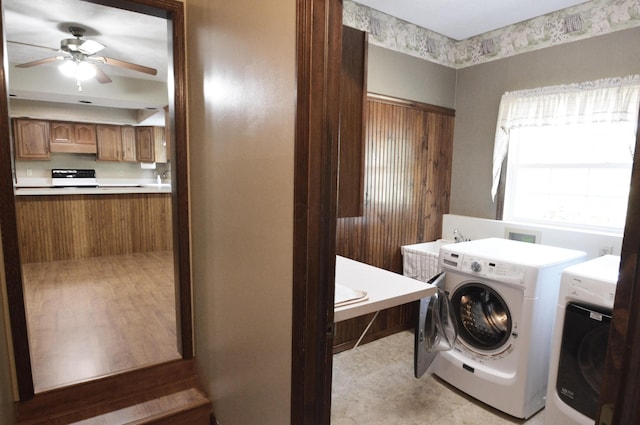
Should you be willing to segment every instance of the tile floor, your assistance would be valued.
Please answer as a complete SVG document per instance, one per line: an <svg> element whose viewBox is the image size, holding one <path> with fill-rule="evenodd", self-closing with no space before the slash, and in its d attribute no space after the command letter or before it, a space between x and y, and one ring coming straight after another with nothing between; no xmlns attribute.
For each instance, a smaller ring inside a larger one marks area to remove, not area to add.
<svg viewBox="0 0 640 425"><path fill-rule="evenodd" d="M467 396L438 378L427 373L419 379L413 377L413 332L405 331L361 346L354 350L347 351L334 355L331 425L453 425L506 425L511 424L544 425L544 409L526 421L519 420L496 410Z"/></svg>

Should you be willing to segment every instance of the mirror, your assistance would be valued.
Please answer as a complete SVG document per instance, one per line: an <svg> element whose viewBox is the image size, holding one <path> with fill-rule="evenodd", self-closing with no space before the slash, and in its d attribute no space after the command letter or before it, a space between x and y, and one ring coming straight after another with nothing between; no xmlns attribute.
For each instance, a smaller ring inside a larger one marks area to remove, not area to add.
<svg viewBox="0 0 640 425"><path fill-rule="evenodd" d="M171 360L192 357L187 207L184 77L184 48L171 48L184 45L182 3L167 1L157 8L152 1L4 0L4 55L8 81L8 116L2 117L4 126L13 130L11 143L3 133L2 168L11 166L12 177L2 182L2 200L11 185L11 202L3 202L3 217L15 207L15 221L3 220L2 234L7 275L16 277L7 284L20 399L36 393ZM94 78L66 77L57 69L61 62L89 62L98 75ZM114 151L120 154L127 150L123 141L130 135L135 157L100 158L102 142L115 133L118 144ZM52 170L71 171L93 169L96 175L55 183ZM73 145L80 144L87 125L94 129L98 145L90 154ZM33 160L28 155L37 152L39 130L48 135L49 159ZM154 157L141 159L148 152L140 147L151 147ZM68 145L54 149L58 142Z"/></svg>

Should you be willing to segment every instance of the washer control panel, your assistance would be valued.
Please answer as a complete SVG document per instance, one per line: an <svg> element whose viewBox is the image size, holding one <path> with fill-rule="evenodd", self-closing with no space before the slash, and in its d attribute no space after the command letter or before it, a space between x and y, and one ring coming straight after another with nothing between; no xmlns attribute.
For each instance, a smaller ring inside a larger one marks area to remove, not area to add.
<svg viewBox="0 0 640 425"><path fill-rule="evenodd" d="M509 263L497 262L491 259L466 255L461 255L455 256L454 253L454 258L450 258L442 262L443 269L454 268L461 272L469 274L474 276L478 276L493 280L514 283L518 283L524 280L526 272L526 268L522 266Z"/></svg>

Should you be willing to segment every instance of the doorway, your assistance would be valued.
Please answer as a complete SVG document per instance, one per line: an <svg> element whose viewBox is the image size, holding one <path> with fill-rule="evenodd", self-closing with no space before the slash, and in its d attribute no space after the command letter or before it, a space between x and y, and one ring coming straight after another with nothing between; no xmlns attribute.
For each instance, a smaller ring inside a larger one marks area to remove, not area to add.
<svg viewBox="0 0 640 425"><path fill-rule="evenodd" d="M142 289L145 277L153 287L152 292L159 295L158 281L164 280L163 303L168 305L162 310L164 322L173 322L169 337L172 341L172 354L168 357L153 358L148 356L142 363L122 363L117 367L61 380L52 386L94 379L97 375L102 376L121 373L151 363L165 362L177 358L189 359L193 357L191 324L188 211L186 177L186 130L184 88L184 15L182 3L169 1L159 2L145 0L117 1L86 1L75 0L75 7L109 8L107 14L120 13L135 13L138 18L150 17L159 20L164 36L164 51L173 52L165 62L163 73L173 77L165 96L168 109L162 111L172 144L167 144L173 170L166 174L172 188L161 201L166 209L163 216L155 219L168 224L167 238L171 250L149 251L145 254L148 258L135 257L136 265L129 268L115 280L130 282L130 288ZM24 300L30 297L26 289L29 282L24 278L29 274L18 254L21 240L18 231L21 217L15 215L20 210L18 196L14 196L14 183L17 179L12 172L12 159L9 116L12 112L9 104L3 104L1 112L2 132L3 141L0 156L4 178L0 190L2 201L2 232L7 280L7 295L9 302L9 313L13 337L13 355L16 363L17 383L20 400L30 400L35 391L52 387L34 384L33 378L37 371L36 354L40 344L28 332L32 325L29 308L25 308ZM107 314L114 312L106 306L107 296L85 293L91 301L82 308L93 313L101 311ZM112 272L126 263L123 257L100 256L100 265L113 264L105 266ZM139 342L153 334L138 320L140 335L132 337L134 347L143 346ZM84 334L85 338L76 338L74 344L81 346L80 352L83 357L93 350L87 350L88 340L96 336ZM105 205L105 199L132 198L129 194L111 195L95 200L97 205ZM99 348L112 344L101 342L93 353L102 353L104 357L113 357ZM92 366L101 362L95 356L87 356L84 360ZM57 26L65 28L74 19L69 15L63 15L65 21ZM154 194L139 195L148 206L149 199L164 195ZM41 264L31 268L29 276L43 274L37 270L44 268ZM10 11L5 18L3 33L4 38L11 16ZM110 70L111 78L114 82L121 77L115 70ZM56 14L60 11L47 2L50 12ZM138 302L152 297L137 294ZM136 269L141 280L133 278L132 269ZM5 12L12 2L4 1L2 5ZM114 213L121 209L117 206L105 211ZM82 363L73 362L75 369L82 369ZM55 202L67 194L47 199ZM11 51L3 51L3 57L9 56L11 62ZM34 7L43 2L30 2L27 6ZM86 264L75 268L81 271L87 269ZM151 269L140 266L141 262L151 265ZM62 300L54 297L50 305ZM32 196L42 202L47 198ZM142 252L123 253L136 256ZM88 93L89 86L84 86L83 92ZM140 311L138 305L134 305L133 311ZM68 332L76 337L82 333ZM73 299L81 292L73 292ZM102 195L85 195L96 198ZM8 92L7 87L3 85L2 90ZM80 202L92 200L80 198ZM105 319L96 317L95 322ZM85 261L95 261L94 257ZM64 279L70 280L68 273ZM97 26L94 18L92 25ZM62 316L68 315L69 309Z"/></svg>

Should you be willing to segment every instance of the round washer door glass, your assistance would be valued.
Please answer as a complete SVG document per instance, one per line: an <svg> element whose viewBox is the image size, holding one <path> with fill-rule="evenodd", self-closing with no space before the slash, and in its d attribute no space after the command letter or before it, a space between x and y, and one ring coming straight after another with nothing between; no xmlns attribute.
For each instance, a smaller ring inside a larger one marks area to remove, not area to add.
<svg viewBox="0 0 640 425"><path fill-rule="evenodd" d="M466 343L476 348L484 350L491 350L498 349L508 341L512 326L512 319L506 303L498 293L487 285L480 283L467 283L456 290L451 297L453 307L458 324L459 337Z"/></svg>

